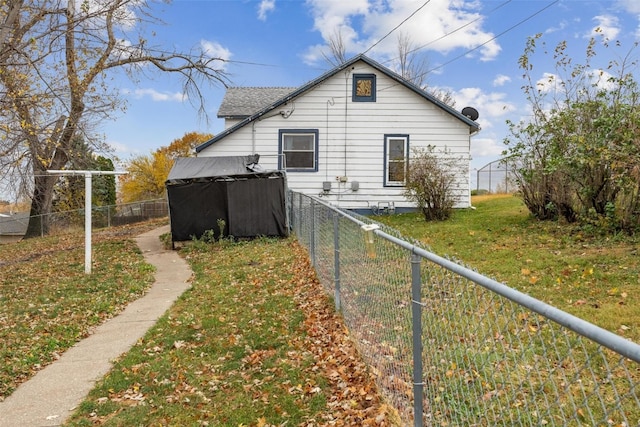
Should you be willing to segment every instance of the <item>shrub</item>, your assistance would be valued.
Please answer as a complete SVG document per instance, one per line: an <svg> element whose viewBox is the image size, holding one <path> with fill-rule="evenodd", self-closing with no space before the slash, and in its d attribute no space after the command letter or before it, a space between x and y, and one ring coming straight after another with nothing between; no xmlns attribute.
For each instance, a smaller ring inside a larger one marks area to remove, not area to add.
<svg viewBox="0 0 640 427"><path fill-rule="evenodd" d="M416 204L426 221L439 220L444 220L450 217L455 201L456 175L460 168L460 159L453 158L448 150L441 153L436 153L432 145L427 148L413 149L411 159L408 166L405 190L405 196Z"/></svg>

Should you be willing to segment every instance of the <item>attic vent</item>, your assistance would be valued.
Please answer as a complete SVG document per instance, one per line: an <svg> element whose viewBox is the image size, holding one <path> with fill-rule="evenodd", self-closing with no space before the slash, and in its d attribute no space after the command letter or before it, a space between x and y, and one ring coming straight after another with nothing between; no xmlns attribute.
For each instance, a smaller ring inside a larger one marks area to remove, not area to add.
<svg viewBox="0 0 640 427"><path fill-rule="evenodd" d="M470 107L466 107L462 109L461 114L473 121L477 120L479 116L479 115L478 111L474 108Z"/></svg>

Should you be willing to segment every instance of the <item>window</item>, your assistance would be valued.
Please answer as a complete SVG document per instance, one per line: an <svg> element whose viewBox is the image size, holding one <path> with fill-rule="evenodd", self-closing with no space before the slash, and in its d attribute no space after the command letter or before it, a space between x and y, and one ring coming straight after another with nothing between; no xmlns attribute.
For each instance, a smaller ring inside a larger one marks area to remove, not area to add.
<svg viewBox="0 0 640 427"><path fill-rule="evenodd" d="M408 159L409 136L407 135L385 135L385 145L384 149L385 157L385 186L405 186L406 178Z"/></svg>
<svg viewBox="0 0 640 427"><path fill-rule="evenodd" d="M352 102L376 102L376 76L373 74L353 74Z"/></svg>
<svg viewBox="0 0 640 427"><path fill-rule="evenodd" d="M291 171L304 171L313 172L318 170L318 161L317 157L318 149L318 130L279 130L279 153L281 154L279 162L279 168Z"/></svg>

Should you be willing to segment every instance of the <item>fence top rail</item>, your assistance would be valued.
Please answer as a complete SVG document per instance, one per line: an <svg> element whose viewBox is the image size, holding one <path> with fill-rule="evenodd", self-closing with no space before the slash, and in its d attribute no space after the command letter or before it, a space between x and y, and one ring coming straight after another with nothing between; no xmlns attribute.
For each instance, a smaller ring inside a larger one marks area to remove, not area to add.
<svg viewBox="0 0 640 427"><path fill-rule="evenodd" d="M425 259L477 284L490 291L510 300L519 305L543 316L570 330L640 364L640 345L593 324L550 305L463 266L424 249L415 244L391 235L380 229L376 229L371 231L379 237L397 245L420 257ZM313 196L305 195L316 203L321 205L361 227L369 224L356 218L349 213Z"/></svg>

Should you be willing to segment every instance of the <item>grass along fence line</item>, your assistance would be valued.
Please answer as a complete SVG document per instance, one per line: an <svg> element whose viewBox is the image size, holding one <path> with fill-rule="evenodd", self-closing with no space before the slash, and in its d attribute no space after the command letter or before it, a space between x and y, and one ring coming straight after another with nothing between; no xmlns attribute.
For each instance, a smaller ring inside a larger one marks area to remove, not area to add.
<svg viewBox="0 0 640 427"><path fill-rule="evenodd" d="M146 425L277 426L284 425L389 426L399 423L394 410L383 402L378 393L370 371L358 354L333 306L316 279L305 251L292 239L259 239L252 242L195 242L180 249L195 273L192 286L131 351L117 362L113 370L100 382L67 425L79 426L100 425Z"/></svg>
<svg viewBox="0 0 640 427"><path fill-rule="evenodd" d="M234 339L242 344L243 332L224 312L224 305L239 305L252 315L251 299L257 288L242 283L242 277L282 285L274 276L304 264L307 254L300 254L291 241L262 241L239 243L243 250L226 252L233 244L196 246L185 255L200 277L192 290L132 352L124 357L99 389L85 402L70 425L127 425L138 419L143 424L169 424L173 416L191 425L216 425L221 422L212 415L213 408L224 416L248 425L278 425L286 411L290 424L317 425L361 425L392 422L392 410L381 403L373 385L351 375L353 371L385 379L383 386L411 395L411 365L400 358L411 349L399 332L408 319L400 314L410 306L410 299L400 287L408 282L408 276L374 271L376 259L398 266L407 266L406 253L397 259L392 249L376 247L375 259L363 253L344 262L344 274L367 273L367 281L399 291L397 298L380 296L363 282L351 295L372 307L393 309L389 328L384 327L385 316L374 313L370 320L362 316L351 334L370 338L383 326L382 339L375 349L394 375L386 376L377 366L353 369L348 363L361 363L353 348L327 344L322 337L336 343L344 343L344 326L328 307L325 293L315 288L312 294L319 307L296 300L295 307L304 311L302 326L290 327L304 336L291 339L292 343L307 342L313 349L296 347L289 356L297 360L290 387L276 387L271 376L285 369L281 349L287 346L281 338L258 346L232 346ZM434 316L424 321L443 333L424 337L433 354L425 359L426 413L441 424L463 416L472 422L480 411L496 415L501 405L511 411L498 425L591 425L589 407L572 403L585 392L574 384L586 359L605 367L610 361L608 352L586 348L584 357L567 358L564 347L582 345L577 338L561 333L555 340L569 344L544 347L551 332L548 323L526 311L492 321L498 331L485 326L505 302L478 298L478 290L468 290L452 282L446 289L435 287L421 298ZM476 269L524 291L537 292L537 297L576 314L595 312L588 320L638 341L637 308L638 263L632 255L638 241L622 236L603 238L567 227L531 221L517 199L511 197L494 199L474 199L475 210L456 211L451 221L428 224L409 214L375 217L426 243L436 252L462 259ZM73 243L37 239L0 248L3 305L10 301L8 296L22 269L37 270L46 255L66 251L71 270L82 272L82 235ZM638 369L622 363L608 366L613 375L591 375L587 383L595 391L625 381L629 372L635 376ZM41 298L35 285L46 273L42 270L21 286L29 291L30 319L45 318L47 296ZM546 416L542 410L554 402L554 386L563 396L555 402L569 409L569 415ZM207 292L222 292L219 283L250 296L212 299ZM517 388L500 387L504 379L488 380L490 372L497 372L512 383L521 378L533 378ZM446 273L422 264L423 276L437 281L450 280ZM237 328L221 334L228 342L215 341L206 325ZM40 353L54 359L56 355L36 346L14 353L26 357ZM269 328L269 323L254 314L242 327ZM221 402L235 401L241 380L243 393L257 392L249 399L230 406ZM296 276L290 282L299 289L307 288L311 275ZM25 318L3 313L0 317L0 328ZM287 400L293 393L304 409L289 412ZM117 239L126 240L135 235L118 228L110 230ZM316 356L307 358L307 369L299 358L317 353L330 362L311 363ZM312 377L316 385L294 380L321 371L325 374ZM361 233L351 244L355 250L365 251ZM531 342L528 353L520 354L515 349L522 341ZM19 358L5 358L4 370L14 369ZM282 264L280 252L296 252L296 257ZM42 357L42 362L26 363L31 372L48 362ZM190 304L197 304L201 318L190 316ZM238 261L215 267L227 254ZM142 260L133 246L124 246L133 250L127 260ZM524 404L531 395L538 396L537 407ZM235 379L225 383L226 371L235 371ZM266 277L258 280L252 272L258 267ZM66 264L59 260L49 264L60 270ZM3 376L2 385L13 381L13 374ZM612 416L606 425L624 425ZM281 311L292 305L268 304ZM318 259L332 266L320 250ZM454 301L468 301L447 311ZM117 267L117 261L99 268ZM210 350L217 358L205 359ZM65 290L56 297L64 302ZM560 258L559 265L547 263ZM333 275L318 271L319 277ZM275 292L278 300L286 297ZM549 372L545 378L537 372Z"/></svg>
<svg viewBox="0 0 640 427"><path fill-rule="evenodd" d="M606 236L593 233L568 224L538 221L530 217L521 199L510 195L486 195L471 198L475 209L455 211L452 220L438 223L426 223L414 214L375 217L376 220L419 242L438 254L458 260L485 275L558 308L636 342L640 342L640 278L639 237L626 235Z"/></svg>
<svg viewBox="0 0 640 427"><path fill-rule="evenodd" d="M385 396L398 408L405 423L416 422L411 411L418 388L425 391L418 425L633 425L640 423L639 372L637 364L570 330L496 293L502 285L485 278L463 279L460 266L443 259L444 265L426 259L435 259L407 242L404 249L394 241L397 231L387 228L388 238L378 233L371 245L364 243L365 234L358 223L305 196L293 195L294 227L302 243L307 245L318 274L328 292L336 294L346 322L367 361L378 374L378 383ZM560 261L563 266L580 264L590 246L633 247L634 238L619 236L613 241L555 225L532 222L516 198L477 201L477 210L457 211L451 221L426 224L417 215L407 214L380 218L393 226L396 221L404 224L411 235L420 239L442 240L449 250L469 251L467 236L480 235L482 241L474 247L477 257L499 270L509 259L518 266L515 276L529 286L539 283L533 271L519 265L533 266L547 257L547 246L521 244L528 240L550 242L560 241L569 255L574 253L570 233L580 240L580 252L575 259L568 256ZM422 377L412 378L413 367L411 318L416 309L424 326L419 359L424 367ZM628 293L635 289L637 277L632 275L630 283L616 282L624 294L615 295L610 282L601 285L610 290L605 295L624 299L616 306L625 306ZM631 340L638 331L629 326L635 319L618 319L625 327L618 326ZM411 294L416 264L420 271L421 289L417 297ZM555 286L547 296L556 300L564 298ZM580 279L595 276L589 269L583 270ZM603 312L603 319L615 319L615 312ZM521 247L508 246L509 238L518 241ZM572 308L582 309L585 303L569 303ZM527 305L541 309L539 302L527 301ZM499 246L506 248L491 261ZM609 308L604 304L594 304L594 309ZM483 236L481 232L491 232L495 229L494 236ZM550 316L557 318L551 311L541 308ZM514 238L524 233L535 236ZM505 288L504 295L514 295ZM494 246L485 243L491 238Z"/></svg>
<svg viewBox="0 0 640 427"><path fill-rule="evenodd" d="M181 250L196 274L191 287L146 336L118 362L112 371L102 380L67 425L239 425L251 426L292 425L366 425L387 426L399 423L394 410L382 401L367 366L363 363L333 306L316 280L305 253L292 239L279 240L259 239L252 242L194 242ZM79 231L0 246L0 349L3 363L0 367L0 400L83 337L96 325L118 313L128 302L139 297L153 281L153 269L146 263L132 238L148 230L166 224L166 219L94 232L94 267L91 276L84 274L84 235Z"/></svg>

